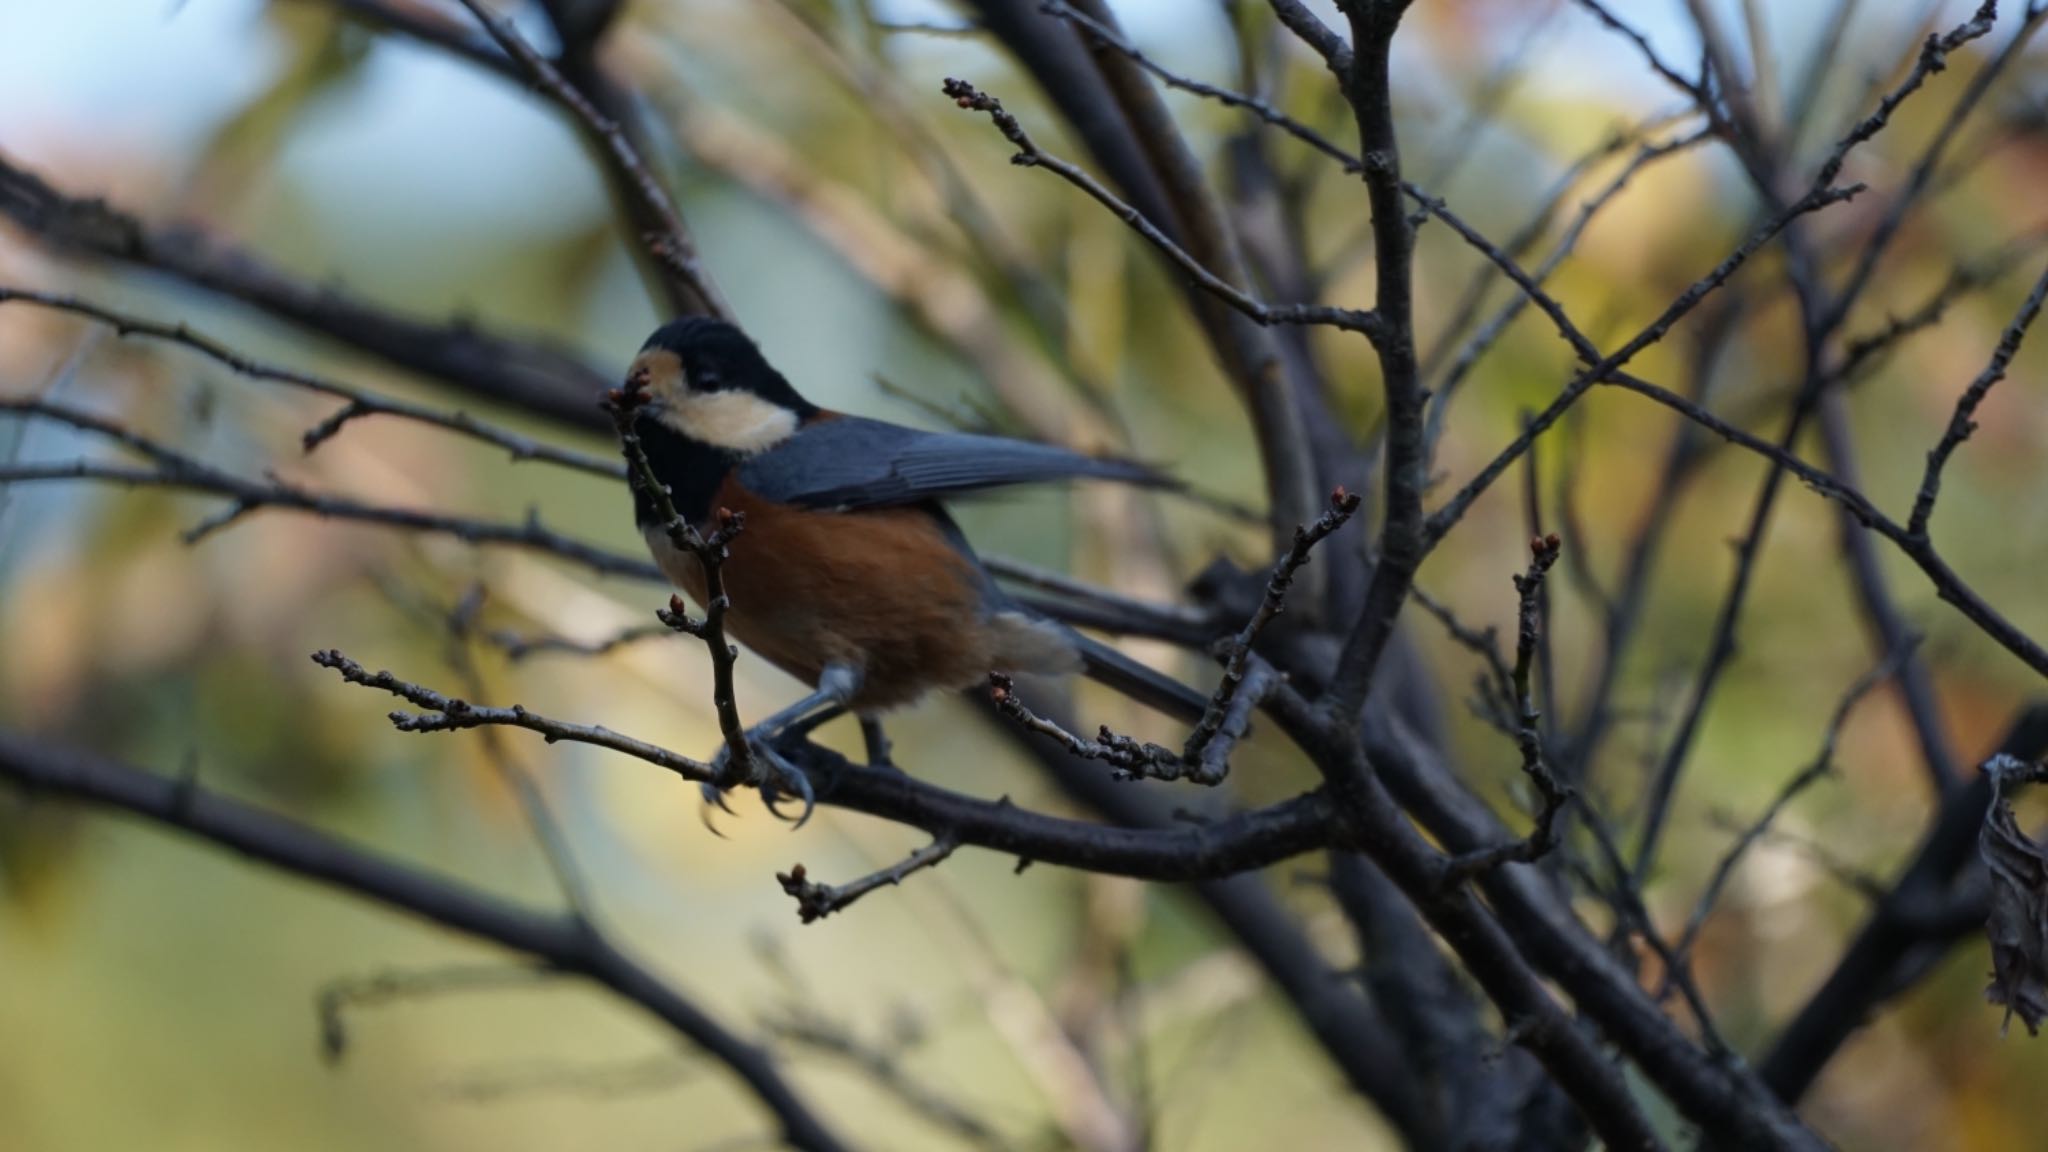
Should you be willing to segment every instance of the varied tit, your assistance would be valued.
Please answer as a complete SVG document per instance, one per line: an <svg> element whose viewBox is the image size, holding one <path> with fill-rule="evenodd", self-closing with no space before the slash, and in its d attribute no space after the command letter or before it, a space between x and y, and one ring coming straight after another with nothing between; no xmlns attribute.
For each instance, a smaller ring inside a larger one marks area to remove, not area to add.
<svg viewBox="0 0 2048 1152"><path fill-rule="evenodd" d="M1088 477L1151 485L1165 482L1148 468L1005 438L928 432L825 410L805 400L736 327L712 318L688 318L663 326L649 338L631 366L629 380L645 390L635 429L651 467L688 523L704 527L722 508L744 515L744 526L721 570L729 603L727 631L764 659L815 688L814 693L749 730L749 740L763 791L790 790L811 807L810 783L771 746L783 733L804 731L848 709L860 716L871 762L887 762L877 714L910 704L932 690L959 690L985 682L990 672L1047 674L1082 671L1151 706L1192 719L1206 701L1191 689L1016 603L999 588L937 499L1007 485ZM670 543L653 500L635 486L636 519L661 570L701 606L707 593L700 563Z"/></svg>

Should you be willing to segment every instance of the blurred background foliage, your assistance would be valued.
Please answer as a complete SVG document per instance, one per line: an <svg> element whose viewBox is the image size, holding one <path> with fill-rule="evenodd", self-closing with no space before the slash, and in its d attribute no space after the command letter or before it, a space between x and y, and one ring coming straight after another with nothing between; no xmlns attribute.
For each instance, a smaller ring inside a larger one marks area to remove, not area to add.
<svg viewBox="0 0 2048 1152"><path fill-rule="evenodd" d="M710 836L690 788L594 749L391 732L379 700L343 688L305 659L321 646L490 702L518 702L703 754L716 740L697 646L658 638L603 655L508 658L489 633L597 638L645 620L660 596L541 559L265 511L192 549L179 539L212 505L159 493L48 485L0 493L0 722L200 780L417 862L541 904L561 899L496 760L536 773L611 926L730 1023L770 1034L822 1017L991 1120L1015 1148L1082 1146L1140 1115L1160 1148L1378 1147L1382 1130L1223 936L1172 889L1036 869L973 851L844 915L801 929L769 875L799 858L822 876L856 875L913 845L906 831L829 809L797 836L748 805ZM1054 178L1010 167L1003 142L937 94L941 76L962 75L1004 99L1043 144L1078 159L1032 85L1004 58L943 5L861 0L637 0L608 39L607 61L638 87L707 263L771 358L816 401L917 424L960 423L1155 458L1212 494L1256 504L1261 487L1245 419L1160 266L1119 223ZM133 823L0 794L0 1148L30 1152L260 1148L717 1148L762 1126L725 1077L598 991L550 981L350 1012L343 1060L323 1062L314 997L334 979L493 958L440 932ZM316 0L99 0L71 6L0 0L0 148L65 188L218 230L292 271L413 312L551 336L614 373L656 322L602 184L573 134L532 96L418 44L374 35ZM394 503L548 522L626 551L639 545L616 486L396 422L362 421L310 456L296 441L332 404L236 377L183 351L123 341L66 317L0 305L0 386L108 410L217 464ZM1437 0L1417 5L1396 50L1409 171L1492 236L1513 234L1575 157L1672 102L1635 57L1567 4ZM1820 501L1790 493L1780 506L1734 665L1712 712L1649 900L1660 919L1679 924L1732 834L1815 752L1834 701L1873 662L1838 559L1836 519ZM1810 992L1867 906L1837 872L1887 875L1911 849L1929 800L1901 709L1880 692L1845 729L1838 775L1805 794L1743 868L1698 948L1699 974L1729 1036L1753 1051ZM2034 1146L2048 1061L1980 1004L1984 952L1974 943L1851 1043L1807 1105L1844 1148L1950 1149ZM1751 456L1716 450L1677 503L1595 785L1605 805L1628 813L1705 642L1761 468ZM1558 271L1554 288L1596 340L1632 331L1741 238L1755 204L1725 153L1700 147L1639 174ZM2032 250L2047 219L2038 51L2011 70L1954 150L1968 161L1909 226L1852 332L1913 306L1957 268ZM962 519L982 547L1167 600L1217 552L1262 564L1264 532L1203 504L1095 489L970 504ZM2023 629L2048 633L2039 562L2048 532L2048 354L2037 340L1982 410L1983 430L1952 466L1937 530L1956 566ZM1966 298L1852 392L1871 495L1902 509L1958 390L1979 368L2023 289L2023 275ZM1611 585L1675 422L1631 396L1596 394L1540 455L1551 517L1567 482L1578 523L1568 554ZM0 227L0 281L64 289L220 336L253 354L434 402L433 389L204 296L58 259ZM1347 114L1304 52L1268 52L1262 4L1118 2L1131 37L1169 66L1224 83L1277 65L1276 101L1343 141ZM2037 683L1886 556L1965 758L1977 757ZM1530 311L1461 388L1436 465L1461 483L1568 377L1569 352ZM1063 803L956 703L936 701L894 722L900 761L947 786L1058 810ZM1507 626L1525 533L1522 494L1503 484L1424 568L1421 585L1472 621ZM1269 136L1332 301L1371 298L1363 196L1331 163ZM1759 411L1795 382L1789 299L1767 266L1745 274L1744 320L1720 338L1715 410ZM872 1148L956 1148L824 1045L780 1040L801 1081ZM1844 125L1900 63L1929 4L1871 0L1854 23L1820 121ZM1513 749L1459 709L1473 660L1417 614L1473 784L1508 799ZM1971 52L1862 156L1859 178L1896 181L1982 58ZM1431 225L1417 265L1425 348L1477 268L1469 249ZM1555 599L1559 699L1582 695L1599 643L1593 606L1561 581ZM1378 379L1363 340L1319 332L1317 346L1359 437L1377 422ZM1306 861L1269 878L1315 929L1341 980L1353 945ZM1168 101L1219 180L1250 124L1230 110L1172 93ZM1279 748L1255 746L1233 779L1251 800L1290 795L1309 779ZM1779 70L1796 78L1826 6L1768 5ZM0 423L0 460L64 460L94 448L56 429ZM1676 60L1698 55L1667 0L1620 0ZM755 714L795 694L792 682L743 659L742 705ZM1682 376L1698 321L1638 363L1652 380ZM1158 736L1169 729L1084 688L1085 715ZM1819 216L1822 235L1883 208L1873 197ZM1550 228L1622 164L1625 151L1595 165ZM1133 647L1190 678L1205 672L1168 649Z"/></svg>

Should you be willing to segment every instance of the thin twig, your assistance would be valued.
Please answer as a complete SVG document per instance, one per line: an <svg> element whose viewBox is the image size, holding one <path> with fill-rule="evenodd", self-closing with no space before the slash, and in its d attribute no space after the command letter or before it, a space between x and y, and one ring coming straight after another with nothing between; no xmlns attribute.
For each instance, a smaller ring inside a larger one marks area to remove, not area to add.
<svg viewBox="0 0 2048 1152"><path fill-rule="evenodd" d="M621 647L638 643L642 640L674 634L674 629L664 624L636 626L619 630L608 636L590 642L553 634L525 635L506 630L496 630L483 634L483 639L503 652L508 660L517 663L538 655L559 653L580 656L601 656Z"/></svg>
<svg viewBox="0 0 2048 1152"><path fill-rule="evenodd" d="M807 925L841 910L878 888L900 885L905 878L918 871L936 866L950 856L959 846L959 840L942 835L896 864L842 885L826 885L808 879L806 867L799 862L788 873L777 873L776 878L785 893L795 899L800 920Z"/></svg>
<svg viewBox="0 0 2048 1152"><path fill-rule="evenodd" d="M1097 201L1190 276L1196 285L1260 325L1289 324L1326 325L1359 332L1376 339L1383 327L1373 313L1340 307L1309 305L1268 305L1216 275L1165 234L1156 224L1081 168L1041 150L1001 102L962 80L946 79L942 91L964 109L986 113L1004 137L1019 150L1011 159L1017 166L1042 168L1056 174Z"/></svg>
<svg viewBox="0 0 2048 1152"><path fill-rule="evenodd" d="M1091 740L1074 734L1058 723L1031 710L1018 695L1010 676L992 671L988 677L990 698L1004 715L1030 731L1053 739L1072 755L1085 759L1102 761L1111 765L1117 779L1130 780L1144 779L1177 780L1188 776L1188 766L1179 753L1172 749L1115 732L1105 725L1099 728L1097 738Z"/></svg>
<svg viewBox="0 0 2048 1152"><path fill-rule="evenodd" d="M931 1078L907 1067L903 1055L884 1045L863 1040L852 1029L814 1008L802 1007L769 1015L762 1021L764 1030L781 1041L839 1060L858 1070L867 1080L937 1127L986 1152L1024 1152L1021 1148L962 1103L946 1096L926 1082Z"/></svg>
<svg viewBox="0 0 2048 1152"><path fill-rule="evenodd" d="M462 318L427 323L371 303L328 284L318 284L285 273L252 252L219 240L195 224L148 225L137 215L103 199L67 194L0 153L0 211L53 250L84 254L159 273L200 289L241 301L269 315L494 402L515 406L567 426L602 431L604 421L591 402L608 383L607 375L575 355L549 343L512 337Z"/></svg>
<svg viewBox="0 0 2048 1152"><path fill-rule="evenodd" d="M506 450L515 461L542 461L614 479L624 476L623 468L616 463L521 436L461 412L445 412L390 397L381 396L308 373L256 361L182 323L165 324L119 312L78 297L0 286L0 304L16 302L79 315L110 327L121 337L139 336L187 347L242 375L283 384L348 401L340 410L303 434L303 448L310 453L349 422L366 416L387 415L434 426Z"/></svg>
<svg viewBox="0 0 2048 1152"><path fill-rule="evenodd" d="M1576 375L1553 402L1537 414L1524 431L1428 519L1431 539L1441 539L1479 497L1544 432L1596 383L1606 382L1643 350L1662 339L1678 322L1727 281L1795 219L1835 203L1849 200L1864 189L1860 184L1842 188L1818 187L1764 223L1727 257L1680 294L1658 317L1615 352L1602 356L1567 317L1564 310L1501 252L1481 242L1480 249L1491 257L1497 255L1512 280L1549 316L1590 366Z"/></svg>
<svg viewBox="0 0 2048 1152"><path fill-rule="evenodd" d="M744 516L721 507L716 512L716 528L707 536L686 521L673 504L672 495L653 468L638 435L638 415L649 399L646 373L636 372L605 398L605 409L611 416L627 464L630 485L654 504L659 525L673 547L697 560L705 580L704 619L693 621L680 597L672 595L667 609L656 614L664 625L704 641L712 663L714 706L729 755L726 778L717 783L726 788L755 775L754 752L737 709L735 679L738 650L728 640L724 624L731 605L722 578L729 543L744 530Z"/></svg>
<svg viewBox="0 0 2048 1152"><path fill-rule="evenodd" d="M1711 138L1709 129L1698 129L1661 142L1641 145L1626 166L1582 205L1539 266L1529 276L1531 284L1543 285L1573 252L1599 212L1616 199L1635 177L1662 159L1681 154ZM1432 405L1427 436L1432 448L1442 435L1452 397L1477 364L1520 315L1532 300L1526 293L1517 293L1480 327L1459 352L1432 390ZM1490 260L1483 268L1490 272L1499 266ZM1511 245L1501 249L1512 257L1515 251Z"/></svg>
<svg viewBox="0 0 2048 1152"><path fill-rule="evenodd" d="M350 1012L394 1002L443 997L450 994L523 988L564 979L568 972L540 965L474 964L421 969L398 969L329 981L316 994L316 1013L320 1029L322 1056L332 1065L346 1056L350 1042L345 1016Z"/></svg>
<svg viewBox="0 0 2048 1152"><path fill-rule="evenodd" d="M703 268L697 252L675 203L649 168L617 122L598 108L589 96L568 81L553 61L540 54L514 27L479 0L459 0L498 45L521 66L533 83L568 111L596 137L663 230L647 240L647 248L698 297L707 313L731 320L731 308Z"/></svg>
<svg viewBox="0 0 2048 1152"><path fill-rule="evenodd" d="M1480 697L1474 702L1475 713L1483 720L1512 736L1516 725L1511 702L1513 698L1512 673L1498 646L1498 630L1492 625L1476 628L1463 622L1453 609L1418 585L1410 589L1410 598L1441 625L1453 641L1482 659L1484 670L1475 678Z"/></svg>
<svg viewBox="0 0 2048 1152"><path fill-rule="evenodd" d="M1942 437L1928 455L1925 471L1905 528L1915 538L1925 538L1938 495L1943 471L1953 453L1976 430L1975 413L1994 385L2002 379L2048 297L2048 270L2044 270L2001 337L1987 365L1959 397L1949 423Z"/></svg>
<svg viewBox="0 0 2048 1152"><path fill-rule="evenodd" d="M1041 11L1076 25L1092 40L1127 57L1140 68L1158 78L1166 85L1246 112L1294 137L1340 165L1345 172L1354 174L1364 171L1359 159L1312 128L1259 98L1191 78L1164 67L1103 23L1059 0L1040 0Z"/></svg>
<svg viewBox="0 0 2048 1152"><path fill-rule="evenodd" d="M1449 861L1445 873L1446 883L1459 884L1485 871L1510 862L1528 863L1541 858L1555 847L1558 839L1557 818L1576 793L1560 781L1546 762L1540 712L1536 709L1532 678L1539 638L1541 592L1546 576L1561 555L1562 543L1555 534L1530 541L1531 560L1527 570L1512 579L1518 596L1516 658L1509 676L1517 711L1515 737L1521 756L1521 767L1539 793L1541 801L1531 832L1524 839L1460 854Z"/></svg>
<svg viewBox="0 0 2048 1152"><path fill-rule="evenodd" d="M53 464L21 464L0 469L0 484L80 480L188 491L229 499L226 509L184 533L190 544L255 511L274 508L422 533L451 536L473 544L499 545L550 554L575 562L601 574L660 581L660 571L649 561L614 553L543 527L536 513L522 523L504 523L373 504L312 491L273 476L268 483L258 483L221 470L101 416L54 402L0 398L0 415L53 420L117 443L152 460L152 468L131 468L79 460Z"/></svg>
<svg viewBox="0 0 2048 1152"><path fill-rule="evenodd" d="M1876 269L1912 208L1920 201L1948 147L1963 135L1962 126L1994 83L2023 52L2048 11L2038 3L2028 3L2020 27L1997 55L1976 71L1953 103L1874 229L1857 244L1857 262L1836 296L1833 310L1821 319L1822 331L1833 331L1865 292ZM1929 37L1907 81L1916 87L1918 81L1945 68L1947 55L1968 42L1991 32L1996 16L1996 0L1987 0L1969 20L1941 38ZM1909 95L1913 88L1902 86L1898 92Z"/></svg>
<svg viewBox="0 0 2048 1152"><path fill-rule="evenodd" d="M387 692L421 708L421 712L392 711L387 716L398 731L412 733L438 733L494 726L517 727L540 734L549 743L565 740L610 749L664 768L690 781L713 783L719 774L710 765L602 727L555 720L530 711L519 705L496 707L477 705L399 678L387 671L369 672L360 664L334 648L312 653L313 662L338 673L348 683Z"/></svg>
<svg viewBox="0 0 2048 1152"><path fill-rule="evenodd" d="M1941 599L1952 605L1989 637L2041 675L2048 675L2048 649L2004 617L1952 569L1927 538L1913 536L1905 526L1887 517L1865 496L1778 446L1737 428L1696 404L1655 384L1619 373L1609 382L1620 389L1644 396L1680 414L1727 441L1772 461L1819 495L1842 506L1862 526L1889 540L1930 579Z"/></svg>
<svg viewBox="0 0 2048 1152"><path fill-rule="evenodd" d="M1305 564L1316 545L1343 526L1359 508L1362 498L1339 487L1331 493L1328 508L1314 523L1297 527L1293 544L1274 566L1258 609L1223 649L1224 672L1209 702L1184 745L1183 760L1193 767L1188 779L1205 784L1220 783L1227 768L1227 754L1211 757L1212 745L1225 730L1228 716L1247 711L1232 706L1245 681L1253 650L1262 631L1282 611L1296 572Z"/></svg>
<svg viewBox="0 0 2048 1152"><path fill-rule="evenodd" d="M596 905L583 870L576 859L565 830L533 774L515 760L495 729L486 729L481 733L488 757L500 777L513 792L573 915L588 921L596 916ZM472 696L484 696L487 691L483 673L473 653L476 620L485 605L486 587L479 581L441 618L451 637L449 662Z"/></svg>
<svg viewBox="0 0 2048 1152"><path fill-rule="evenodd" d="M1982 261L1959 263L1942 283L1919 304L1901 314L1889 315L1885 323L1868 332L1844 338L1840 359L1833 367L1830 382L1850 383L1860 378L1908 338L1942 323L1950 307L1963 298L1997 283L2024 260L2036 253L2048 239L2048 228L2036 228L2013 237L2000 244L1995 255Z"/></svg>
<svg viewBox="0 0 2048 1152"><path fill-rule="evenodd" d="M1126 829L1041 815L1002 801L981 801L920 781L897 769L862 766L813 743L784 751L804 763L807 774L820 781L818 803L864 813L927 831L934 837L1054 864L1153 879L1186 880L1232 875L1333 844L1340 838L1327 797L1317 792L1203 825L1155 829ZM565 741L599 747L638 759L696 783L718 783L713 766L603 727L559 721L520 706L488 707L463 701L385 672L372 673L336 650L315 653L314 662L338 672L350 683L389 692L425 711L391 713L393 725L404 732L442 732L495 725L532 731L550 743Z"/></svg>
<svg viewBox="0 0 2048 1152"><path fill-rule="evenodd" d="M842 1152L848 1147L783 1076L769 1052L738 1036L585 922L527 909L479 889L366 850L318 830L218 794L188 781L173 780L83 752L45 746L0 730L0 775L40 794L126 812L274 867L408 914L451 931L493 943L529 957L540 967L583 976L658 1018L708 1056L728 1066L775 1118L784 1142L811 1152Z"/></svg>
<svg viewBox="0 0 2048 1152"><path fill-rule="evenodd" d="M1842 731L1853 709L1872 689L1890 677L1898 664L1908 653L1895 650L1877 666L1857 678L1834 707L1819 750L1807 766L1790 778L1755 821L1745 828L1720 859L1672 950L1681 962L1689 961L1694 945L1723 890L1747 851L1770 830L1780 813L1809 787L1833 771L1836 748Z"/></svg>
<svg viewBox="0 0 2048 1152"><path fill-rule="evenodd" d="M1659 933L1623 858L1608 820L1589 808L1584 822L1610 876L1608 898L1627 930L1643 941L1658 958L1665 970L1665 992L1676 989L1693 1015L1708 1052L1717 1062L1729 1059L1734 1051L1720 1034L1688 961L1677 954L1670 943Z"/></svg>

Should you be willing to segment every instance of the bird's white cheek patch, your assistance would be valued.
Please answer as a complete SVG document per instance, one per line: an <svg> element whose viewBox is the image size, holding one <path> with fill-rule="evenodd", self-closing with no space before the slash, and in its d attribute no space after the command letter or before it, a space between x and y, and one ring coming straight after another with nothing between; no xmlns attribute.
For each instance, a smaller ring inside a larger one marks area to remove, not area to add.
<svg viewBox="0 0 2048 1152"><path fill-rule="evenodd" d="M765 451L788 439L798 427L797 413L746 391L726 390L714 392L689 394L669 404L659 417L680 433L696 441L743 455Z"/></svg>

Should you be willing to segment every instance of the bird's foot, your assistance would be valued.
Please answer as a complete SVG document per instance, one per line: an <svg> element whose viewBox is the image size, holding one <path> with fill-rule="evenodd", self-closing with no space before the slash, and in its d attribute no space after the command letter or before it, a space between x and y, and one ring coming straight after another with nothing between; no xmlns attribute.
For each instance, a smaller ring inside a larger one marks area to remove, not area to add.
<svg viewBox="0 0 2048 1152"><path fill-rule="evenodd" d="M807 775L774 748L773 737L778 734L756 729L745 734L751 768L743 774L736 774L732 764L733 748L728 742L711 761L719 782L700 785L705 802L731 814L724 796L730 787L749 784L759 791L766 806L780 819L792 820L779 806L790 797L801 801L801 809L793 821L793 829L806 823L815 807L815 793Z"/></svg>

